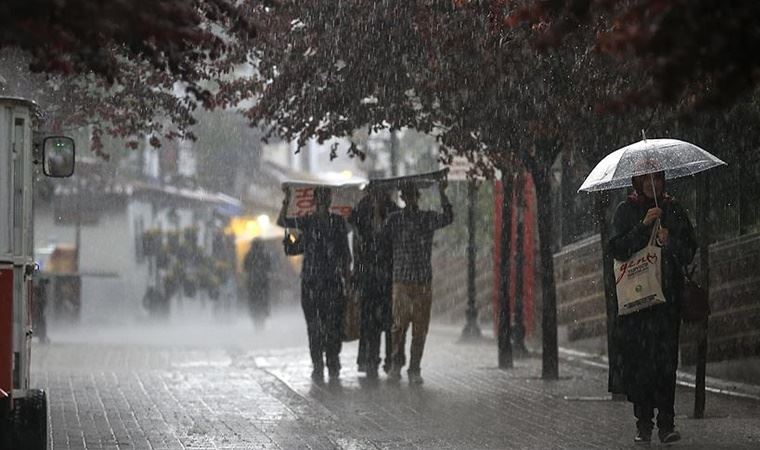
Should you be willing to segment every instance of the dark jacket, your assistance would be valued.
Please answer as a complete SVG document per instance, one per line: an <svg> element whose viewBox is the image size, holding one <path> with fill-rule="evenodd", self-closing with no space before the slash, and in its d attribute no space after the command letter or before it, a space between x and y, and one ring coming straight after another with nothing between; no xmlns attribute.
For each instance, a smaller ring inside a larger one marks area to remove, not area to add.
<svg viewBox="0 0 760 450"><path fill-rule="evenodd" d="M264 297L268 294L269 282L269 275L272 268L272 260L268 250L263 242L255 238L251 243L250 249L245 256L243 266L246 272L249 294L255 298Z"/></svg>
<svg viewBox="0 0 760 450"><path fill-rule="evenodd" d="M387 279L389 283L392 275L392 244L386 235L382 233L383 218L379 223L379 227L373 222L374 212L374 200L368 196L362 199L353 210L349 222L356 228L358 236L358 249L355 261L355 273L360 282L366 281L373 282ZM400 209L392 200L388 199L385 204L385 211L386 217Z"/></svg>
<svg viewBox="0 0 760 450"><path fill-rule="evenodd" d="M620 337L619 346L623 362L623 387L630 401L641 403L656 403L657 389L675 380L678 358L678 343L683 275L682 266L691 263L697 247L692 226L684 209L673 200L666 199L659 205L663 210L661 223L669 232L668 244L662 249L662 282L666 303L618 318ZM617 260L624 261L646 246L652 233L653 225L647 226L641 223L648 209L655 206L652 201L638 199L631 197L618 206L613 221L613 236L609 243L611 254Z"/></svg>
<svg viewBox="0 0 760 450"><path fill-rule="evenodd" d="M346 223L342 216L331 213L326 217L321 217L315 214L311 214L301 217L283 219L279 225L288 228L295 228L301 230L304 241L304 257L301 275L303 281L316 279L328 282L339 281L343 275L343 270L350 263L351 257L348 244Z"/></svg>

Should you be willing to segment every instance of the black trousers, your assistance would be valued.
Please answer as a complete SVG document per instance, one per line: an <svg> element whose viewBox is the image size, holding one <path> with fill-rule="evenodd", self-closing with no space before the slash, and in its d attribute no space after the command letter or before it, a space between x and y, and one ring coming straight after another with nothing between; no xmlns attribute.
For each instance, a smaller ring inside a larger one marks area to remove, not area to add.
<svg viewBox="0 0 760 450"><path fill-rule="evenodd" d="M650 401L640 401L634 402L634 414L637 420L637 428L640 430L651 430L653 427L654 410L657 409L657 426L660 431L671 431L674 427L674 422L675 412L674 408L675 398L676 373L674 372L663 376L658 380L659 382L654 386Z"/></svg>
<svg viewBox="0 0 760 450"><path fill-rule="evenodd" d="M393 322L392 315L392 280L388 278L375 278L368 276L360 281L361 321L359 346L357 360L358 365L373 369L377 368L381 362L380 349L383 332L385 336L385 365L389 370L392 360L391 327Z"/></svg>
<svg viewBox="0 0 760 450"><path fill-rule="evenodd" d="M655 408L657 412L657 426L660 430L669 431L674 427L674 407L680 324L680 316L674 302L655 306L627 316L621 316L618 321L622 338L620 342L622 365L623 385L629 401L634 404L634 414L637 420L638 430L652 430ZM666 291L666 298L672 299L678 298L672 292Z"/></svg>
<svg viewBox="0 0 760 450"><path fill-rule="evenodd" d="M385 364L389 369L392 361L392 349L390 325L385 325L379 326L379 324L371 320L364 320L365 308L362 306L362 316L359 345L357 360L357 364L361 366L363 365L369 368L377 368L381 363L380 350L383 332L385 336Z"/></svg>
<svg viewBox="0 0 760 450"><path fill-rule="evenodd" d="M310 353L314 370L322 370L326 366L331 370L339 370L341 366L339 356L342 346L342 332L345 301L341 280L319 279L302 279L302 294L301 301L307 326Z"/></svg>

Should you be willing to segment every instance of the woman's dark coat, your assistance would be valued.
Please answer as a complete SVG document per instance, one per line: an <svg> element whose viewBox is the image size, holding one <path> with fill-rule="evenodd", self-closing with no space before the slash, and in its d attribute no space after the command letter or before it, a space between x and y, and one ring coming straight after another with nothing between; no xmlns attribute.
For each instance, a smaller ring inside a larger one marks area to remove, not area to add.
<svg viewBox="0 0 760 450"><path fill-rule="evenodd" d="M685 210L672 199L663 199L660 205L663 211L661 223L669 232L668 244L662 249L662 282L666 303L619 317L620 346L623 362L623 388L630 402L655 405L672 400L663 397L670 397L675 384L675 375L678 363L678 341L680 320L681 296L683 285L683 266L691 263L697 246L694 238L693 229ZM641 196L633 195L617 207L613 222L613 236L608 244L615 260L625 261L648 244L654 225L645 226L642 221L648 209L654 207L654 202Z"/></svg>

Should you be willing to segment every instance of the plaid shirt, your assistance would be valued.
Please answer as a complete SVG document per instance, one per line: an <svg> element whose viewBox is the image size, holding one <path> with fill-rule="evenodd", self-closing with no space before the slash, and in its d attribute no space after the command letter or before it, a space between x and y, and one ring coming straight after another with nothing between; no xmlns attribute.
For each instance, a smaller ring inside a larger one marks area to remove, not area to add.
<svg viewBox="0 0 760 450"><path fill-rule="evenodd" d="M385 225L385 230L392 242L393 248L393 282L406 282L423 283L432 281L432 273L431 258L433 237L435 230L442 228L452 223L453 219L453 209L451 204L443 204L443 212L412 210L406 208L389 216Z"/></svg>

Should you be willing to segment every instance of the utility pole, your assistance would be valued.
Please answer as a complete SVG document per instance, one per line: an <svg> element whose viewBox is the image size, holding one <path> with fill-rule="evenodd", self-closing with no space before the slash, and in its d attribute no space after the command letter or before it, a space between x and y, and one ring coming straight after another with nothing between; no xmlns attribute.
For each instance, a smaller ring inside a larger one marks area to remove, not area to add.
<svg viewBox="0 0 760 450"><path fill-rule="evenodd" d="M697 195L698 227L699 235L698 239L699 245L700 283L703 289L707 290L709 302L710 277L709 252L710 235L709 204L710 188L709 175L705 173L698 178ZM697 354L695 386L694 418L703 418L705 407L705 384L707 351L708 329L709 318L705 318L699 325L700 329L699 340L697 347Z"/></svg>
<svg viewBox="0 0 760 450"><path fill-rule="evenodd" d="M75 246L76 250L75 261L76 266L75 271L79 274L81 265L82 241L82 198L84 188L81 175L75 177L76 191L76 207L75 230Z"/></svg>
<svg viewBox="0 0 760 450"><path fill-rule="evenodd" d="M475 180L469 180L465 182L468 184L468 244L467 248L468 270L468 297L466 315L466 324L461 336L462 340L471 340L481 338L481 331L477 322L476 291L476 215L477 193L477 186Z"/></svg>

